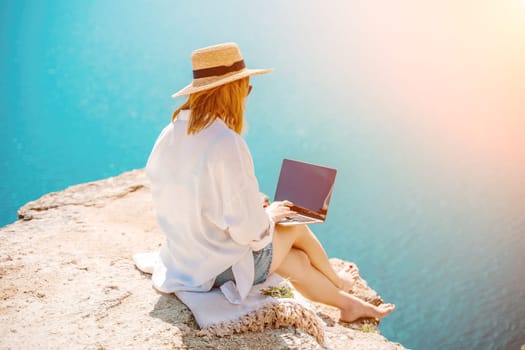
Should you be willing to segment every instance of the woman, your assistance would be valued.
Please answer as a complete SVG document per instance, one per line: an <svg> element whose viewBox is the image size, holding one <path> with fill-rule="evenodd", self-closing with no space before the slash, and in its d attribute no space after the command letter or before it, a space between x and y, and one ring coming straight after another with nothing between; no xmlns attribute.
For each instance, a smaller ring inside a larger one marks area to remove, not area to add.
<svg viewBox="0 0 525 350"><path fill-rule="evenodd" d="M345 292L356 278L356 269L340 277L333 269L321 244L306 225L282 226L275 224L293 213L290 202L275 202L264 208L262 196L259 192L252 159L246 143L240 135L243 128L243 115L246 98L250 92L249 77L271 71L247 69L237 44L227 43L196 50L192 54L193 82L172 96L189 96L187 102L174 112L171 123L160 134L148 160L146 173L150 181L159 226L166 238L152 277L154 286L162 292L187 291L207 291L218 285L231 302L240 302L248 293L253 285L264 281L269 274L275 272L290 280L301 293L312 300L338 307L341 311L341 321L352 321L361 317L383 318L395 308L390 304L376 306L366 303Z"/></svg>

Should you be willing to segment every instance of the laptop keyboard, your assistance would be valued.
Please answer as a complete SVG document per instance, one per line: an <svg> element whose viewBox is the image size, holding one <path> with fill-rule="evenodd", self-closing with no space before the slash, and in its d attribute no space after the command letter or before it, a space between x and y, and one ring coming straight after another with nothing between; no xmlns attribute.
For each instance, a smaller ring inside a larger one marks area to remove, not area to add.
<svg viewBox="0 0 525 350"><path fill-rule="evenodd" d="M300 215L295 215L289 218L292 219L290 220L297 222L308 222L315 221L312 218Z"/></svg>

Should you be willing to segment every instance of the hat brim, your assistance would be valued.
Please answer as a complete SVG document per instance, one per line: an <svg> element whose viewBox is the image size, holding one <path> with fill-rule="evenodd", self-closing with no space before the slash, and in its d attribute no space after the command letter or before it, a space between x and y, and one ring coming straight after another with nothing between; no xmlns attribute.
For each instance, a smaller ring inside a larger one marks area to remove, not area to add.
<svg viewBox="0 0 525 350"><path fill-rule="evenodd" d="M172 94L171 98L176 98L182 96L186 96L198 92L206 90L237 80L254 75L260 75L268 73L274 70L272 69L245 69L237 73L218 80L211 83L200 86L194 86L193 82L188 85L176 93Z"/></svg>

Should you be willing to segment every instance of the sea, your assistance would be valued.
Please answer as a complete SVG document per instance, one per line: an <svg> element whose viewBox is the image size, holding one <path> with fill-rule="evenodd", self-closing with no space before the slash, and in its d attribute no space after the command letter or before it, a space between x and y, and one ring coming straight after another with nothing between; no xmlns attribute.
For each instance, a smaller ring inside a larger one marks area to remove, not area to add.
<svg viewBox="0 0 525 350"><path fill-rule="evenodd" d="M244 135L252 154L261 191L272 197L283 157L337 168L338 174L326 223L312 226L330 256L357 262L362 276L387 302L396 303L396 311L381 321L380 330L385 337L410 349L493 349L518 350L525 342L525 7L521 1L481 2L403 1L396 2L322 1L139 1L2 0L0 8L0 227L16 221L18 207L43 195L79 183L101 179L144 166L155 139L184 99L171 99L170 95L192 81L190 53L200 47L231 41L239 43L248 68L274 68L272 73L251 78L253 88L246 105L247 126Z"/></svg>

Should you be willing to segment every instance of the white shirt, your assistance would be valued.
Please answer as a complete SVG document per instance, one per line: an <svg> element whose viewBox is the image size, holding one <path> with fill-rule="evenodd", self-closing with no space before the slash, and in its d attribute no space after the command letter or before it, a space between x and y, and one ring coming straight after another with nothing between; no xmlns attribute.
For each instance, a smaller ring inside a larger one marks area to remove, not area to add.
<svg viewBox="0 0 525 350"><path fill-rule="evenodd" d="M252 286L254 279L254 265L252 251L261 249L271 242L274 228L274 224L263 208L251 155L243 138L230 129L219 119L195 135L186 134L191 110L182 110L175 121L164 128L157 140L147 162L146 173L151 183L152 196L159 226L166 239L160 250L160 257L152 274L153 286L163 292L188 291L207 291L212 288L216 276L231 266L237 283L236 288L241 299L245 298Z"/></svg>

